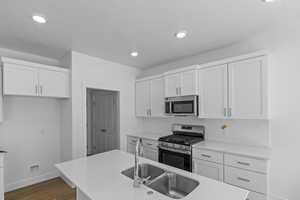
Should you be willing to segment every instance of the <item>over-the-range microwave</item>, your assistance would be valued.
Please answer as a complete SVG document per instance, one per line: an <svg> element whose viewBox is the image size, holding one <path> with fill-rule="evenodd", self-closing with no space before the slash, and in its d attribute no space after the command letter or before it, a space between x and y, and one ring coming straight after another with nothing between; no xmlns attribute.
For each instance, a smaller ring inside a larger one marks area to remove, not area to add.
<svg viewBox="0 0 300 200"><path fill-rule="evenodd" d="M190 95L192 96L187 96L171 97L165 98L165 113L166 115L183 116L198 116L198 96L196 95Z"/></svg>

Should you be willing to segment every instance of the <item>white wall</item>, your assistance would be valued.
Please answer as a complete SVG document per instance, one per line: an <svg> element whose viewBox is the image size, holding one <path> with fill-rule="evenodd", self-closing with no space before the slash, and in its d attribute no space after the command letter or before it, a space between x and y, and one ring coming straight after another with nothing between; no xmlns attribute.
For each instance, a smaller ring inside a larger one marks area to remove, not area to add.
<svg viewBox="0 0 300 200"><path fill-rule="evenodd" d="M201 120L193 118L187 117L177 117L175 118L165 118L139 119L139 129L145 134L149 134L154 133L162 136L164 135L171 134L171 125L175 123L187 124L198 125L204 125L206 129L205 130L205 136L206 140L222 141L223 142L241 144L259 146L270 146L269 123L265 120L235 120L201 119ZM226 124L230 127L222 130L222 126Z"/></svg>
<svg viewBox="0 0 300 200"><path fill-rule="evenodd" d="M60 104L57 100L45 98L23 97L12 97L6 96L4 99L4 122L0 123L0 144L8 153L5 158L5 180L6 190L12 190L16 188L52 177L57 175L53 164L60 162ZM30 171L30 165L36 164L40 165L39 170L34 171Z"/></svg>
<svg viewBox="0 0 300 200"><path fill-rule="evenodd" d="M280 197L285 197L294 200L300 199L300 161L297 157L300 147L299 143L300 139L299 129L298 125L299 121L300 107L300 94L299 90L300 80L300 61L299 57L300 47L300 38L299 40L300 27L298 22L286 20L284 25L257 35L244 41L225 48L190 57L150 69L143 72L142 76L157 74L167 70L189 65L194 64L198 64L223 58L230 56L235 56L252 52L258 50L265 49L270 52L269 69L270 113L272 118L269 123L270 127L271 141L273 151L273 155L271 160L270 177L270 188L271 194ZM148 123L147 127L152 127Z"/></svg>
<svg viewBox="0 0 300 200"><path fill-rule="evenodd" d="M57 100L48 98L28 97L5 96L3 106L4 112L3 116L4 120L0 125L0 147L8 151L5 161L5 183L6 191L11 190L53 177L57 175L54 164L60 162L60 142L61 108L60 110L61 102ZM4 56L19 59L50 65L60 65L60 62L54 59L44 57L26 53L0 48L0 56ZM31 172L29 166L35 164L40 164L39 170Z"/></svg>
<svg viewBox="0 0 300 200"><path fill-rule="evenodd" d="M85 117L84 108L85 96L83 91L83 85L88 85L94 88L113 90L120 92L120 137L121 149L125 150L126 144L125 135L135 130L137 126L135 115L135 79L139 71L135 68L107 61L75 52L72 52L72 122L73 158L82 157L86 155L86 151L87 137L85 132L84 134L84 115Z"/></svg>

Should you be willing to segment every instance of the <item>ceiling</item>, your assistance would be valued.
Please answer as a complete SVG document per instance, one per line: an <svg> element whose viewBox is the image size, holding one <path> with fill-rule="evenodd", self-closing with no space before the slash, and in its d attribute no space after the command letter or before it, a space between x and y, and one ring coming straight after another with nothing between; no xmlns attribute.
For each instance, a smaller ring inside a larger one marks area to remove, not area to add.
<svg viewBox="0 0 300 200"><path fill-rule="evenodd" d="M0 8L0 47L16 50L56 59L60 59L67 51L72 50L120 63L141 68L150 67L183 57L226 46L246 38L269 27L276 25L285 13L299 10L300 3L296 1L280 0L273 3L264 3L260 0L138 0L46 0L2 0ZM47 24L35 24L30 17L35 13L46 15L48 20ZM174 33L180 30L187 30L189 35L185 39L179 40L174 37ZM132 50L139 51L139 56L134 58L129 55Z"/></svg>

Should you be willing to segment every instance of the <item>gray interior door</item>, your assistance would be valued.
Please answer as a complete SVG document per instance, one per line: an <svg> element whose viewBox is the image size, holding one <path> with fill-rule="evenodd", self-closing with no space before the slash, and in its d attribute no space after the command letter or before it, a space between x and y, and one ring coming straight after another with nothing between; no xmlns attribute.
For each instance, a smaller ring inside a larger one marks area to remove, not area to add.
<svg viewBox="0 0 300 200"><path fill-rule="evenodd" d="M92 136L91 140L92 150L91 154L95 154L104 152L109 151L115 149L119 149L119 144L118 121L117 92L101 91L93 91L91 96L92 100L92 104L91 109L92 117L91 130Z"/></svg>

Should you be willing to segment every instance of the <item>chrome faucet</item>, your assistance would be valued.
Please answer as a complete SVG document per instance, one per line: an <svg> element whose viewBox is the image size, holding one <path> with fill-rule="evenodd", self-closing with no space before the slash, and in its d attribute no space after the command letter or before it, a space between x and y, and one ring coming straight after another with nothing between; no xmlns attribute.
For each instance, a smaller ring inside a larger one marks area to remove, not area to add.
<svg viewBox="0 0 300 200"><path fill-rule="evenodd" d="M134 174L134 179L133 186L135 187L139 187L142 183L143 181L141 177L139 177L139 158L137 157L142 156L143 152L142 140L143 139L139 138L136 143L135 153L135 157Z"/></svg>

